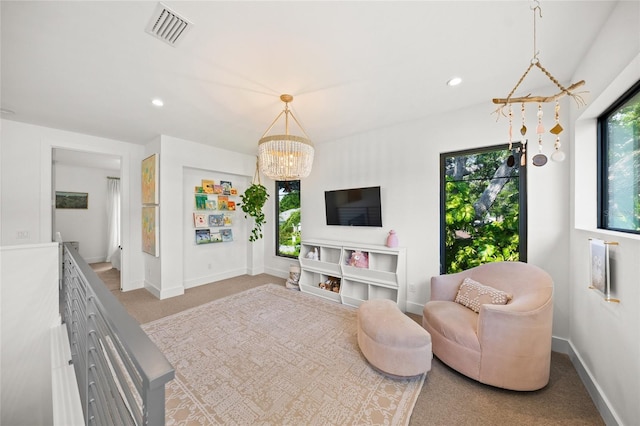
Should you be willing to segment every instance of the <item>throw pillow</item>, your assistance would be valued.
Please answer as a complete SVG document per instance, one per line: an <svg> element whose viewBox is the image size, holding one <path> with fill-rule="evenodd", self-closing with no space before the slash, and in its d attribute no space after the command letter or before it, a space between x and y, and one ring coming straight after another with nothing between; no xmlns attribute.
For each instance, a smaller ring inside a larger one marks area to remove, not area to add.
<svg viewBox="0 0 640 426"><path fill-rule="evenodd" d="M461 284L455 299L455 302L460 304L478 313L482 304L498 304L505 305L512 299L512 295L505 292L482 284L470 278L465 278Z"/></svg>

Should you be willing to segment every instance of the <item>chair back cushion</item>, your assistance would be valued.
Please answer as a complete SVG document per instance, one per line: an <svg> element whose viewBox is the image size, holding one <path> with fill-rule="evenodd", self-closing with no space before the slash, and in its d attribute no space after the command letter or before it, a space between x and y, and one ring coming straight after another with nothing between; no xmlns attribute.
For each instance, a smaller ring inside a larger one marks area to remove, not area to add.
<svg viewBox="0 0 640 426"><path fill-rule="evenodd" d="M549 274L537 266L522 262L495 262L481 265L469 270L469 277L478 282L495 289L500 290L512 296L512 300L508 302L512 309L523 311L537 308L545 304L552 296L553 282Z"/></svg>

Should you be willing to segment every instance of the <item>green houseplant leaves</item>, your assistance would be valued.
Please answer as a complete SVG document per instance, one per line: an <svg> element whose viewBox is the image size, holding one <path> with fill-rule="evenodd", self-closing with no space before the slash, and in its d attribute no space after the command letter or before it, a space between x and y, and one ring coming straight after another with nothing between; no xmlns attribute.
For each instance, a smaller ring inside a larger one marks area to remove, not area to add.
<svg viewBox="0 0 640 426"><path fill-rule="evenodd" d="M240 207L245 214L245 219L249 216L253 217L254 221L254 226L249 237L249 242L254 242L263 237L262 230L262 225L266 222L264 213L261 211L269 196L266 187L259 183L252 183L252 185L247 188L244 193L240 195L241 201Z"/></svg>

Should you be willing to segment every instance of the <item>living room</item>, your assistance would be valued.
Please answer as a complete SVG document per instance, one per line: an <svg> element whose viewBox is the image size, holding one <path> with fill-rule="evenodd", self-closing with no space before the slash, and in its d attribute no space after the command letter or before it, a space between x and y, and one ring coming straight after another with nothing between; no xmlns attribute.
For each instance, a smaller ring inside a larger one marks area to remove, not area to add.
<svg viewBox="0 0 640 426"><path fill-rule="evenodd" d="M589 102L580 109L567 96L562 100L563 146L568 158L564 163L549 162L545 167L528 167L528 261L545 269L554 279L554 350L569 355L606 422L612 424L633 424L640 416L640 408L635 401L640 389L640 340L637 329L640 300L638 287L640 243L636 235L601 231L596 227L596 117L640 78L640 3L636 1L615 1L602 26L580 35L590 42L567 80L585 79ZM251 183L255 170L255 153L240 152L158 132L157 137L139 144L86 131L53 126L46 119L23 121L18 110L14 116L2 115L1 159L2 163L2 246L51 242L54 234L50 204L53 149L75 150L120 157L121 161L122 203L122 286L125 291L145 287L158 298L178 297L187 287L205 282L206 274L186 267L185 247L194 232L185 221L183 204L190 194L191 175L202 174L202 178L232 178L240 191ZM390 123L354 134L344 131L332 140L317 142L312 174L302 182L303 237L383 245L389 229L394 229L407 252L407 310L418 314L429 297L429 277L439 274L440 207L439 203L440 153L507 143L507 119L496 119L490 97L506 95L526 67L531 44L519 48L526 52L524 63L514 60L518 72L499 81L499 89L481 102L467 102L455 89L450 96L457 107L427 114L419 111L402 122ZM381 185L384 228L356 229L326 226L323 203L325 190ZM239 265L215 265L218 279L242 272L250 274L265 273L285 277L292 260L274 256L275 236L271 228L258 243L247 243L248 231L238 225L234 250L246 254ZM141 252L140 162L155 152L159 156L160 226L159 258ZM607 303L589 288L588 243L589 237L617 241L614 291L621 304ZM315 98L299 96L293 104L309 131L316 118L303 105L331 96L327 94ZM8 5L2 4L3 95L10 90L4 70L12 40L4 35ZM258 108L267 119L260 121L265 128L281 108L276 95ZM367 102L383 104L390 110L403 101L403 92L392 98L378 98L374 93ZM268 227L277 222L272 196L264 208ZM517 24L527 28L525 39L529 40L530 17L527 2L522 2L527 20ZM552 72L559 64L545 61L545 66ZM324 109L331 109L335 101L325 100ZM14 109L3 97L2 108ZM275 184L262 178L269 190Z"/></svg>

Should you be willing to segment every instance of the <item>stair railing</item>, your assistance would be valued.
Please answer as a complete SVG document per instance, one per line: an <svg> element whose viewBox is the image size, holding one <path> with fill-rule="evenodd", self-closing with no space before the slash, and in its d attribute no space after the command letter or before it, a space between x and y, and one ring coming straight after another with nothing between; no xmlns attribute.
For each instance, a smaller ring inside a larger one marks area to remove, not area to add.
<svg viewBox="0 0 640 426"><path fill-rule="evenodd" d="M165 384L174 379L175 371L164 355L142 330L136 320L131 317L75 249L64 243L61 307L62 320L66 325L71 348L72 361L75 371L86 425L164 425L165 409Z"/></svg>

